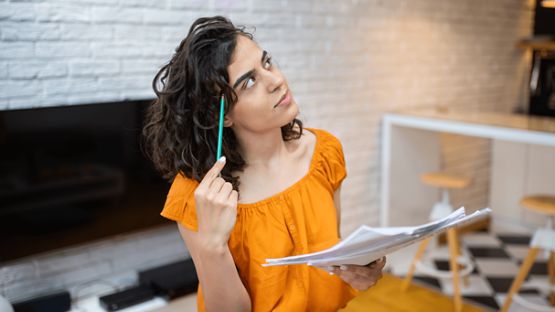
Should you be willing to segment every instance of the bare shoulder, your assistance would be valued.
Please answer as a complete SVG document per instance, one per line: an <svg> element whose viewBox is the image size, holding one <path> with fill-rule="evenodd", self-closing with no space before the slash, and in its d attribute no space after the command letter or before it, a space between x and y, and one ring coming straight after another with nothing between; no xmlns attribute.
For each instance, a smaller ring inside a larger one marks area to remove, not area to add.
<svg viewBox="0 0 555 312"><path fill-rule="evenodd" d="M308 155L309 153L309 157L311 156L313 151L314 151L317 139L316 133L312 132L317 130L310 130L304 129L303 134L302 136L305 137L306 144L306 148Z"/></svg>
<svg viewBox="0 0 555 312"><path fill-rule="evenodd" d="M295 156L294 158L298 160L307 160L309 161L311 157L315 147L317 138L315 133L312 132L315 130L308 130L304 127L300 138L295 140L290 141L293 147L293 153ZM294 129L298 131L299 129L296 124Z"/></svg>

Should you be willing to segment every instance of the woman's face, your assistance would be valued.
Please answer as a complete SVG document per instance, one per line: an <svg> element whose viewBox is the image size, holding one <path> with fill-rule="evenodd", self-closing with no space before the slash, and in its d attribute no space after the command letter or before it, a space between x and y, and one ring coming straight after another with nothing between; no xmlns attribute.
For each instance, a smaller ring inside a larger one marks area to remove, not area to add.
<svg viewBox="0 0 555 312"><path fill-rule="evenodd" d="M238 97L237 102L227 115L225 126L231 126L235 131L243 129L252 132L258 132L281 127L292 121L298 114L298 108L285 78L276 65L272 63L271 56L260 48L253 40L241 35L237 35L237 44L232 57L232 63L227 67L231 85L234 89ZM278 104L284 95L286 95L285 103Z"/></svg>

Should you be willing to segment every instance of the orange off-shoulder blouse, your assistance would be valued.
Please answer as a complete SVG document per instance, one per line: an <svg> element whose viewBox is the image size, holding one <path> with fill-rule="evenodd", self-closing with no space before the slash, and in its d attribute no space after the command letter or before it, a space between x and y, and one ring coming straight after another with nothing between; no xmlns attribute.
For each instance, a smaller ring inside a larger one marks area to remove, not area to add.
<svg viewBox="0 0 555 312"><path fill-rule="evenodd" d="M312 128L304 128L316 134L316 142L308 173L295 183L279 193L254 203L243 204L239 203L237 207L237 219L228 244L240 277L250 296L253 311L336 311L344 306L357 294L356 290L335 275L329 275L325 270L303 265L261 267L266 258L277 258L319 251L330 247L338 242L336 209L334 205L334 193L346 176L346 167L341 143L335 136L324 130ZM169 191L161 215L167 218L178 222L188 229L196 231L197 227L194 192L199 182L179 174L174 180ZM201 285L197 297L198 311L205 311Z"/></svg>

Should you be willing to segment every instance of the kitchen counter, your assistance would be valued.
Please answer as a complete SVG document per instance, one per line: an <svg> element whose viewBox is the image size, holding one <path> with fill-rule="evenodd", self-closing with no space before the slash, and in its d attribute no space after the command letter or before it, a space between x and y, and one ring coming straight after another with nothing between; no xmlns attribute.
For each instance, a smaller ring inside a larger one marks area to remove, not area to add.
<svg viewBox="0 0 555 312"><path fill-rule="evenodd" d="M540 132L555 133L555 118L538 116L533 116L522 114L465 110L443 109L413 109L411 110L402 110L398 112L386 114L389 116L399 115L410 116L418 118L445 120L470 124L517 129Z"/></svg>
<svg viewBox="0 0 555 312"><path fill-rule="evenodd" d="M490 205L495 215L519 220L521 216L518 200L522 195L537 192L554 192L546 187L554 184L555 170L548 167L555 167L555 118L472 110L410 109L385 114L383 118L382 133L380 226L407 225L424 221L438 197L438 190L422 184L418 177L425 172L440 170L440 133L449 133L489 139L492 140L492 158ZM551 164L551 166L542 166L542 164Z"/></svg>
<svg viewBox="0 0 555 312"><path fill-rule="evenodd" d="M455 110L451 109L447 110L433 109L411 109L388 113L384 114L384 123L399 125L413 126L416 128L433 130L493 139L503 139L527 143L541 144L555 146L555 118L496 112L489 112L469 110Z"/></svg>

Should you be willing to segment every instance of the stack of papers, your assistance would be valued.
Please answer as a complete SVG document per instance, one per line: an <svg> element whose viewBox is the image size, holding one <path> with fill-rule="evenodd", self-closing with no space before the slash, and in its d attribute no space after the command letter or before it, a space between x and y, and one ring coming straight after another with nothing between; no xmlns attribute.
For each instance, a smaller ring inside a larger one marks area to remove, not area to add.
<svg viewBox="0 0 555 312"><path fill-rule="evenodd" d="M331 248L318 252L282 258L270 259L266 259L266 263L261 266L269 266L303 264L323 266L347 264L361 265L365 265L397 250L420 241L433 235L441 233L449 228L475 222L484 218L491 213L491 208L485 208L477 211L469 215L466 215L463 206L446 217L442 219L419 226L411 227L396 227L374 228L364 225L361 226L346 238Z"/></svg>

